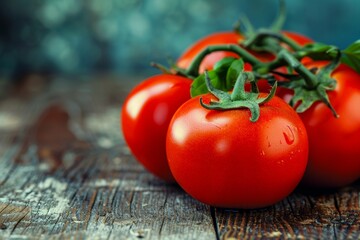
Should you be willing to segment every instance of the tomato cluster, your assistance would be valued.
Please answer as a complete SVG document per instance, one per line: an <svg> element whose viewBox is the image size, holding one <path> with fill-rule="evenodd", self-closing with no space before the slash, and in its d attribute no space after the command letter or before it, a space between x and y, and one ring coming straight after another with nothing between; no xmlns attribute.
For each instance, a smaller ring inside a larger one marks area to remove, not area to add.
<svg viewBox="0 0 360 240"><path fill-rule="evenodd" d="M173 73L164 73L147 79L130 92L122 108L121 116L122 128L125 139L133 154L146 169L162 179L171 182L175 181L189 194L200 201L214 206L244 208L254 208L268 206L288 196L300 183L309 187L341 187L360 179L360 74L345 64L335 64L330 71L331 60L318 60L311 51L305 53L302 47L314 43L311 39L296 33L284 32L281 33L300 47L296 51L278 41L278 46L298 53L291 54L299 59L299 64L292 65L292 59L284 57L285 61L275 54L247 49L254 56L263 63L269 62L274 69L268 70L264 76L271 75L280 85L274 97L261 104L254 104L257 100L266 97L265 93L257 93L253 85L250 93L243 91L251 87L244 84L240 93L232 94L232 89L215 94L209 88L211 83L208 78L206 84L210 92L191 97L190 92L194 87L193 76L186 75L186 70ZM195 43L178 58L176 70L191 68L195 58L210 46L224 44L244 47L239 44L247 38L237 32L223 32L210 35ZM301 74L325 78L329 80L313 84L309 95L319 91L324 101L317 101L298 112L308 101L307 97L298 99L297 94L302 91L307 91L308 85L299 89L296 80ZM239 54L233 51L218 51L210 52L203 58L197 70L198 74L204 76L204 71L214 69L219 61L229 57L239 58ZM244 57L245 66L242 72L263 71L258 67L248 62ZM270 86L266 80L266 85L259 84L260 91L269 92ZM252 119L252 108L258 108L259 115L257 120ZM218 102L229 107L228 109L216 108ZM284 88L288 83L295 88L289 90ZM279 66L272 64L276 60ZM289 69L300 74L293 74ZM292 103L289 99L298 100Z"/></svg>

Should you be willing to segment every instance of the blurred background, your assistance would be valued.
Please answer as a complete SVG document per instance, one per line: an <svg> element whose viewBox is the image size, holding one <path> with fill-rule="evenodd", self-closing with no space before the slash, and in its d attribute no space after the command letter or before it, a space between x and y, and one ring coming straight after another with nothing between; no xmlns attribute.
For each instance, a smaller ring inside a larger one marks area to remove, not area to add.
<svg viewBox="0 0 360 240"><path fill-rule="evenodd" d="M0 76L10 79L17 75L32 73L58 74L62 75L75 74L88 74L108 72L118 74L129 74L136 73L151 74L158 71L149 66L149 62L156 61L166 65L168 59L176 59L192 42L212 32L231 30L240 15L245 13L255 26L260 27L268 26L276 16L279 2L274 0L110 0L2 0L0 6ZM287 19L284 29L300 32L318 41L343 47L360 38L360 0L325 0L309 1L287 0Z"/></svg>

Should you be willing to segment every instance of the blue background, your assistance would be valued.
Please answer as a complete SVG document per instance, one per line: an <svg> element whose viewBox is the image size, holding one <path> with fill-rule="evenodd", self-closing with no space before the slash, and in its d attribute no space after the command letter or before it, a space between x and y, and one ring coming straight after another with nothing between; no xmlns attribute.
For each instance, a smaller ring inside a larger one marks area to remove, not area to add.
<svg viewBox="0 0 360 240"><path fill-rule="evenodd" d="M165 64L168 58L176 59L190 44L201 37L214 32L230 30L241 14L246 14L255 26L260 27L268 26L277 15L278 1L272 0L127 0L2 0L0 11L0 75L12 77L17 74L30 72L64 74L84 74L102 72L126 74L154 71L149 65L152 60ZM300 32L318 41L343 47L360 38L360 0L319 0L313 1L287 0L287 19L284 29Z"/></svg>

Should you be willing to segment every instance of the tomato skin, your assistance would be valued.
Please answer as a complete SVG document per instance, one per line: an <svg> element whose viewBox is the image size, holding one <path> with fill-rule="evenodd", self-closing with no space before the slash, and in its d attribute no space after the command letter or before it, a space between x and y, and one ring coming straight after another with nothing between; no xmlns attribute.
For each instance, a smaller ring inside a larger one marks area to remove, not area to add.
<svg viewBox="0 0 360 240"><path fill-rule="evenodd" d="M196 56L198 54L207 47L212 45L227 44L239 44L240 41L244 39L242 35L238 33L234 32L218 32L209 35L201 39L196 42L185 51L177 61L177 66L184 69L188 68L193 60ZM226 57L238 57L238 55L234 53L223 51L219 51L208 54L204 59L201 64L199 69L199 73L203 73L206 70L212 70L215 63L222 59Z"/></svg>
<svg viewBox="0 0 360 240"><path fill-rule="evenodd" d="M169 123L173 115L180 105L190 98L190 90L191 80L183 77L167 74L164 74L151 77L141 83L132 90L126 99L122 108L121 117L121 125L125 140L135 157L144 167L155 175L166 181L170 182L174 181L173 177L168 166L165 147L166 134Z"/></svg>
<svg viewBox="0 0 360 240"><path fill-rule="evenodd" d="M290 38L300 45L303 46L309 43L311 43L314 41L308 37L298 33L294 32L287 31L283 31L283 32L286 36Z"/></svg>
<svg viewBox="0 0 360 240"><path fill-rule="evenodd" d="M168 130L166 148L170 168L177 182L188 194L202 202L216 207L245 208L256 208L268 206L279 201L291 193L300 181L304 173L307 161L308 149L307 134L299 116L282 100L276 97L261 107L260 118L256 123L250 122L250 110L233 110L223 111L207 110L200 105L198 96L188 101L181 106L174 115ZM212 95L202 95L205 103L215 99Z"/></svg>
<svg viewBox="0 0 360 240"><path fill-rule="evenodd" d="M236 32L217 32L204 37L196 42L192 45L181 55L177 61L177 66L184 69L188 68L195 57L198 54L207 47L212 45L227 44L239 44L243 39L244 41L244 36ZM234 53L225 51L218 51L208 54L203 60L201 64L199 69L199 73L202 73L206 70L211 70L215 64L217 62L225 57L238 57L238 55ZM284 34L292 39L299 44L302 45L313 42L312 40L305 36L293 32L283 31ZM268 54L260 54L252 53L255 55L262 61L268 61L273 59L274 57ZM251 70L251 66L248 64L245 65L245 70Z"/></svg>
<svg viewBox="0 0 360 240"><path fill-rule="evenodd" d="M336 119L327 106L323 103L317 102L309 109L300 115L307 130L309 139L309 161L303 182L305 185L313 187L326 187L331 188L345 186L355 181L360 178L360 113L359 109L360 103L360 75L346 65L342 64L332 73L332 77L337 81L337 88L333 91L328 91L328 95L331 103L340 117ZM329 63L322 61L309 63L305 66L309 68L322 67ZM283 98L288 98L288 95L283 95Z"/></svg>

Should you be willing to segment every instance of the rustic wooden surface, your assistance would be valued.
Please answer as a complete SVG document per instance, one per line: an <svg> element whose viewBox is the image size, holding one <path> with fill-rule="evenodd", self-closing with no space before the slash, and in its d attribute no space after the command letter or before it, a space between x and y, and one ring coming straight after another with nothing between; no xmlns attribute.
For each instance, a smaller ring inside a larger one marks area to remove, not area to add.
<svg viewBox="0 0 360 240"><path fill-rule="evenodd" d="M49 77L30 75L13 85L0 79L0 239L198 239L321 239L360 239L360 183L335 191L317 193L298 190L286 199L272 207L255 210L244 210L212 208L191 198L176 185L169 185L157 179L143 169L130 154L123 140L119 127L119 114L122 102L127 93L136 82L126 81L126 77L86 78L69 78Z"/></svg>

